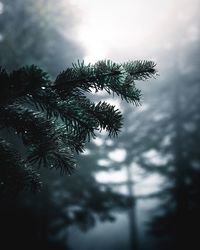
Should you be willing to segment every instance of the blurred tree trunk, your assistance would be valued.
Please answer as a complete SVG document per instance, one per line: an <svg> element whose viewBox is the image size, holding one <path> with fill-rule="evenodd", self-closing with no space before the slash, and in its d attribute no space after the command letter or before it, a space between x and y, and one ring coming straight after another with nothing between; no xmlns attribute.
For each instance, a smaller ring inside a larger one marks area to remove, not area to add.
<svg viewBox="0 0 200 250"><path fill-rule="evenodd" d="M188 227L187 229L188 221L188 204L189 200L188 193L188 189L186 184L187 172L187 158L186 160L183 154L184 150L183 151L184 139L184 135L183 126L184 122L182 119L183 112L181 102L181 89L178 82L175 87L174 94L174 133L175 131L174 140L174 155L175 177L175 188L176 210L176 249L183 249L186 245L187 240L188 236L187 233Z"/></svg>
<svg viewBox="0 0 200 250"><path fill-rule="evenodd" d="M131 198L130 203L130 207L128 210L129 229L130 237L130 250L137 250L139 249L139 245L138 228L137 224L136 207L136 201L134 191L134 183L132 178L131 167L132 157L128 157L127 160L127 164L128 162L130 163L126 165L127 181L127 186L128 196Z"/></svg>

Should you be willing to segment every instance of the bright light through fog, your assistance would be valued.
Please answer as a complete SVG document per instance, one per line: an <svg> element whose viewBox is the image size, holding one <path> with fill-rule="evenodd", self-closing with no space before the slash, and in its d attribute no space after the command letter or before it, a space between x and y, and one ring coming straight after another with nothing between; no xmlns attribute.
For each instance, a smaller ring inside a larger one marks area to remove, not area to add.
<svg viewBox="0 0 200 250"><path fill-rule="evenodd" d="M153 149L152 149L144 153L143 154L143 155L150 163L156 165L154 166L159 165L157 166L161 165L165 165L167 162L169 156L168 155L164 157L163 156L159 154L159 152Z"/></svg>
<svg viewBox="0 0 200 250"><path fill-rule="evenodd" d="M179 1L170 0L166 1L154 0L149 1L145 0L135 1L137 0L71 0L71 3L79 9L81 14L81 24L79 25L78 36L79 41L84 45L87 51L86 54L85 61L93 63L98 60L107 58L110 51L118 51L125 48L136 52L139 48L143 47L143 49L150 45L148 44L155 45L160 33L164 29L171 29L171 26L169 22L171 16L175 15Z"/></svg>
<svg viewBox="0 0 200 250"><path fill-rule="evenodd" d="M95 139L94 138L94 143L98 146L99 146L103 145L104 141L104 140L98 137Z"/></svg>
<svg viewBox="0 0 200 250"><path fill-rule="evenodd" d="M164 183L164 178L163 178L158 174L152 174L136 183L135 188L135 194L140 196L141 195L147 196L147 195L158 192L160 188L161 183Z"/></svg>
<svg viewBox="0 0 200 250"><path fill-rule="evenodd" d="M97 180L98 181L102 183L116 183L124 181L126 181L127 177L126 174L127 173L123 170L119 171L114 171L110 173L104 172L100 172L97 174L95 176Z"/></svg>
<svg viewBox="0 0 200 250"><path fill-rule="evenodd" d="M127 154L125 149L115 149L115 150L109 153L108 155L111 160L118 162L123 162L125 159Z"/></svg>
<svg viewBox="0 0 200 250"><path fill-rule="evenodd" d="M104 166L109 166L111 164L110 160L106 159L99 159L97 162L98 165L101 166L106 167Z"/></svg>

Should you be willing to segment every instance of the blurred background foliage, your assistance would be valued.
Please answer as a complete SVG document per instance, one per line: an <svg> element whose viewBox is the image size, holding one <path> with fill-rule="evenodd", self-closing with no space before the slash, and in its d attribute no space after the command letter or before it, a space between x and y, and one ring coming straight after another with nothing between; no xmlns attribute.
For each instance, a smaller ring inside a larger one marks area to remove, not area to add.
<svg viewBox="0 0 200 250"><path fill-rule="evenodd" d="M136 107L125 104L115 96L115 102L103 93L95 97L95 101L109 100L121 108L125 117L122 131L118 138L112 140L104 133L95 140L88 144L84 154L78 157L79 167L72 176L61 176L56 172L47 173L44 168L40 170L47 183L42 192L36 195L27 193L1 201L0 216L1 240L10 250L14 246L27 249L39 247L47 249L117 249L121 250L154 249L170 250L177 249L199 249L198 233L200 229L200 218L199 214L200 204L200 78L199 70L200 59L199 31L200 31L198 11L196 10L190 18L184 20L184 25L161 34L160 44L150 52L145 49L144 54L157 56L159 70L161 77L151 83L145 83L140 85L144 96L142 106ZM0 2L0 65L10 70L14 69L26 64L35 64L50 72L53 77L77 59L82 59L85 55L84 47L77 41L74 29L79 21L79 12L67 1L39 0L35 1L27 0L6 0ZM77 227L84 231L93 228L100 228L96 236L89 233L81 234ZM119 231L117 235L124 237L124 241L118 240L112 231L106 232L108 228L113 231L117 227ZM173 46L166 42L168 36L173 37ZM122 57L119 52L114 55L110 52L110 56L118 59ZM107 241L112 243L106 245L101 240L103 236ZM23 150L22 142L15 142L19 147ZM107 222L111 222L113 226L108 226ZM199 1L193 1L197 6ZM165 44L165 50L161 45Z"/></svg>
<svg viewBox="0 0 200 250"><path fill-rule="evenodd" d="M6 67L7 69L12 70L17 68L22 65L31 64L35 64L43 68L52 74L53 76L66 66L71 64L71 62L83 56L83 51L74 38L72 38L71 34L73 30L73 25L76 21L72 9L63 7L66 1L62 1L62 0L55 4L55 1L51 0L43 0L33 1L29 0L23 1L18 1L7 0L5 1L1 1L2 9L2 13L0 16L1 44L0 42L1 56L1 65ZM67 30L67 34L62 31Z"/></svg>

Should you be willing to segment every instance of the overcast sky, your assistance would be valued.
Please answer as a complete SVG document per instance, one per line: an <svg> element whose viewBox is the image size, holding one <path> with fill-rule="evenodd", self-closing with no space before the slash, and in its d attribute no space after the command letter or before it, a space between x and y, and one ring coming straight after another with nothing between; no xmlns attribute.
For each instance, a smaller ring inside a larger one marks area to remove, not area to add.
<svg viewBox="0 0 200 250"><path fill-rule="evenodd" d="M79 13L80 21L78 28L78 38L86 49L86 59L89 61L95 61L104 58L111 57L116 60L124 60L131 59L135 56L140 58L151 57L159 60L159 55L155 53L161 50L169 50L176 46L178 42L189 39L199 39L199 31L194 17L199 7L199 0L139 0L70 0Z"/></svg>

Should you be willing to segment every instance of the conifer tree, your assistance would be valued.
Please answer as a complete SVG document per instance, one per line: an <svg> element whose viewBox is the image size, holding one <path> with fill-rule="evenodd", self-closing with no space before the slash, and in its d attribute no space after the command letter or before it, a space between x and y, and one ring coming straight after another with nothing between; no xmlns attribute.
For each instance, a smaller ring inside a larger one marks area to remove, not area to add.
<svg viewBox="0 0 200 250"><path fill-rule="evenodd" d="M91 137L95 138L95 133L100 130L104 129L108 131L109 136L116 136L122 126L122 117L121 112L112 105L105 102L100 102L96 104L87 97L87 94L93 90L98 91L105 90L110 94L116 94L128 102L135 104L139 104L141 94L139 89L135 87L135 80L146 80L156 74L155 65L152 61L137 61L120 64L107 60L98 62L93 65L80 62L65 70L58 75L55 81L51 81L47 73L36 66L26 66L8 73L5 69L1 68L0 73L1 92L0 95L0 121L1 129L7 128L12 133L20 138L27 150L25 155L19 153L6 138L0 138L0 192L5 193L10 192L15 193L21 190L28 189L35 191L41 188L41 181L37 168L42 167L59 169L62 174L71 174L76 165L74 157L74 154L83 152L85 143L90 140Z"/></svg>

